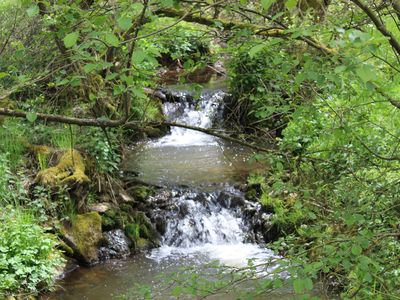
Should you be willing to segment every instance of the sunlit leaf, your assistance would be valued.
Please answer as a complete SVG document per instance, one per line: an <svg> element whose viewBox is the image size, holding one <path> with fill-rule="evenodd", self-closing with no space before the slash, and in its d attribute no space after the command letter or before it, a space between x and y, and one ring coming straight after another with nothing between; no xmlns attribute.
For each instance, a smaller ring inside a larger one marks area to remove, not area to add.
<svg viewBox="0 0 400 300"><path fill-rule="evenodd" d="M38 117L36 113L31 112L27 112L29 113L26 113L26 119L30 122L32 123L36 121L37 117Z"/></svg>
<svg viewBox="0 0 400 300"><path fill-rule="evenodd" d="M69 48L73 47L77 43L79 36L79 32L73 32L66 35L63 40L65 47Z"/></svg>
<svg viewBox="0 0 400 300"><path fill-rule="evenodd" d="M132 24L132 20L133 19L123 16L121 17L117 20L117 22L119 27L123 30L127 30L131 27L133 23Z"/></svg>
<svg viewBox="0 0 400 300"><path fill-rule="evenodd" d="M105 41L108 45L109 44L114 47L118 47L120 42L117 36L112 33L106 33L105 37Z"/></svg>

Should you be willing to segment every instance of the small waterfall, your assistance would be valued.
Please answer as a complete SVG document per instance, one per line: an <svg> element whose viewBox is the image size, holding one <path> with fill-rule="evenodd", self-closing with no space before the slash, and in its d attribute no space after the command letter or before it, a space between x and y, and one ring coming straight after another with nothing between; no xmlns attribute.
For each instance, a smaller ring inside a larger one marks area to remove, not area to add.
<svg viewBox="0 0 400 300"><path fill-rule="evenodd" d="M194 100L190 95L183 92L179 92L174 96L182 101L176 102L166 102L163 107L164 113L168 118L169 121L204 128L211 128L215 119L223 106L223 99L229 95L222 91L218 91L211 93L203 93L198 100ZM173 127L170 134L153 143L152 146L193 146L218 145L217 139L212 136L199 132L177 127Z"/></svg>
<svg viewBox="0 0 400 300"><path fill-rule="evenodd" d="M225 264L237 266L245 266L248 259L267 259L273 257L273 253L269 250L259 246L256 242L262 240L254 229L261 218L268 219L268 215L262 213L260 204L247 201L242 192L228 183L221 187L208 187L208 191L201 191L198 186L169 190L167 198L164 190L160 195L148 199L149 204L153 207L152 219L163 234L162 246L152 251L149 257L157 261L168 259L181 259L185 257L218 260ZM176 94L173 101L164 103L164 111L170 121L205 128L210 128L221 119L223 107L223 101L227 94L222 91L214 91L202 94L198 101L194 100L191 96L183 92ZM203 133L181 128L172 128L170 134L166 136L148 144L149 149L160 149L160 153L173 153L172 160L178 162L180 158L184 159L182 165L192 165L208 156L225 149L223 142L217 138ZM225 164L232 165L232 161L219 159L214 165ZM198 166L199 170L193 170L194 174L210 167L206 164ZM180 175L178 175L176 184L179 186ZM181 164L176 163L175 167L179 169ZM168 174L171 170L162 170ZM247 161L247 157L242 160Z"/></svg>
<svg viewBox="0 0 400 300"><path fill-rule="evenodd" d="M150 202L157 203L152 219L163 228L164 233L161 247L152 251L150 258L160 261L167 258L172 259L180 259L184 257L198 257L201 261L205 258L219 260L223 263L234 266L244 266L249 258L258 259L267 259L273 257L272 252L257 245L256 241L262 239L255 230L258 220L264 216L260 205L246 200L242 192L232 187L223 190L208 192L201 192L186 189L173 191L168 198L158 203L157 196L149 198Z"/></svg>

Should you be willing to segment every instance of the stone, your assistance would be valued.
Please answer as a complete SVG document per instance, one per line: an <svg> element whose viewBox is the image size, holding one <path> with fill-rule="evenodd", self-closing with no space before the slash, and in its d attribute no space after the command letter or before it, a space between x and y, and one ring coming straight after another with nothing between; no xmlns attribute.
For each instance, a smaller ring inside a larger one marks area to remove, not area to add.
<svg viewBox="0 0 400 300"><path fill-rule="evenodd" d="M106 260L112 258L122 258L127 257L130 253L130 247L132 246L132 242L129 239L125 234L123 230L119 229L115 229L117 230L113 230L105 232L103 234L105 245L99 249L99 256L101 260Z"/></svg>
<svg viewBox="0 0 400 300"><path fill-rule="evenodd" d="M79 214L74 217L70 224L64 225L61 230L62 239L73 251L73 256L81 263L88 265L93 265L99 261L97 249L103 239L102 232L102 220L100 215L96 212L90 212L85 214Z"/></svg>
<svg viewBox="0 0 400 300"><path fill-rule="evenodd" d="M152 248L152 244L147 240L143 238L141 238L137 241L136 245L136 249L139 251L143 251L148 250Z"/></svg>
<svg viewBox="0 0 400 300"><path fill-rule="evenodd" d="M100 213L105 213L112 208L112 205L110 203L104 202L102 203L94 203L89 205L88 208L89 211L92 211Z"/></svg>
<svg viewBox="0 0 400 300"><path fill-rule="evenodd" d="M123 201L121 202L132 203L136 201L131 197L131 196L126 193L121 191L119 194L119 198Z"/></svg>
<svg viewBox="0 0 400 300"><path fill-rule="evenodd" d="M232 208L241 207L245 205L245 201L244 197L241 196L236 194L225 191L224 191L222 192L221 192L217 199L217 202L221 204L220 205L226 208Z"/></svg>

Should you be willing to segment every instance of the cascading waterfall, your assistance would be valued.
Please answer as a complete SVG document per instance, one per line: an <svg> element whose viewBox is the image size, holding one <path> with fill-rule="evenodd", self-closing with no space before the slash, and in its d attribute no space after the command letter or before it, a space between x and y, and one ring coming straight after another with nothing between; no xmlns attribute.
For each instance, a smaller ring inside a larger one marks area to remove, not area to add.
<svg viewBox="0 0 400 300"><path fill-rule="evenodd" d="M251 218L244 218L244 211L251 211L250 215L259 214L260 205L246 200L242 192L229 185L222 188L213 188L208 187L208 191L199 191L199 187L191 187L172 191L169 201L169 209L163 204L163 208L155 211L153 219L164 219L166 223L161 247L152 251L149 257L158 261L165 259L180 259L185 256L220 260L224 264L239 266L247 265L247 259L266 259L273 256L272 252L256 244L253 229L254 223ZM211 128L221 112L226 94L222 91L215 91L202 94L199 100L195 101L183 93L179 95L180 102L164 102L164 112L170 121L205 128ZM176 127L171 129L170 134L154 142L148 144L147 147L154 148L173 148L178 149L189 148L193 156L188 158L197 159L196 152L206 156L211 151L221 151L224 147L223 142L217 138L200 132ZM225 164L233 163L222 159ZM202 151L205 146L207 151ZM179 179L175 184L179 185ZM245 161L247 157L241 159Z"/></svg>
<svg viewBox="0 0 400 300"><path fill-rule="evenodd" d="M132 288L136 291L135 283L147 284L154 287L157 293L155 299L169 299L169 292L161 282L157 282L158 275L176 272L183 267L193 267L200 272L206 268L206 276L213 276L214 270L207 269L208 262L217 260L224 265L234 267L242 267L247 265L249 259L266 261L276 258L271 251L261 246L266 238L264 229L270 224L270 214L262 209L259 203L250 201L244 197L243 184L249 171L258 167L250 163L251 150L241 147L203 133L179 128L171 128L170 134L158 139L141 143L135 146L125 159L124 170L138 175L135 179L158 187L155 195L136 203L137 207L153 223L154 228L161 236L161 246L146 253L141 253L122 260L111 260L89 269L81 268L69 276L62 289L49 299L76 300L74 299L103 300L113 299ZM206 128L220 127L226 94L219 90L204 91L199 100L195 100L188 92L174 91L173 97L166 97L169 101L164 102L164 111L170 121ZM110 245L99 248L102 255L108 258L126 256L129 252L129 241L122 230L117 229L104 234ZM235 294L228 294L217 299L229 300L234 299ZM264 276L271 268L262 267L260 271ZM280 294L274 299L282 299Z"/></svg>

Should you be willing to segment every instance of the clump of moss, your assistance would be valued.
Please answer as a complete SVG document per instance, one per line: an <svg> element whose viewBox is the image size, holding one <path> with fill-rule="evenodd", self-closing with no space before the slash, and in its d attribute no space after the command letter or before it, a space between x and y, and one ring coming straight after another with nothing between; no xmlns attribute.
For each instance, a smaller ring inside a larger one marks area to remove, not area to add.
<svg viewBox="0 0 400 300"><path fill-rule="evenodd" d="M36 181L41 184L49 186L55 186L58 184L76 184L74 183L82 184L90 182L90 180L85 174L85 164L82 155L76 150L72 149L65 152L61 157L57 165L41 171L37 174Z"/></svg>
<svg viewBox="0 0 400 300"><path fill-rule="evenodd" d="M65 226L61 229L61 233L66 244L73 249L74 255L77 259L86 264L90 265L98 261L98 257L97 248L100 244L102 240L102 222L101 217L96 211L84 214L76 215L69 226Z"/></svg>
<svg viewBox="0 0 400 300"><path fill-rule="evenodd" d="M153 194L153 192L154 192L152 188L144 185L138 185L129 189L129 193L135 198L135 200L141 201L145 201L149 196Z"/></svg>

